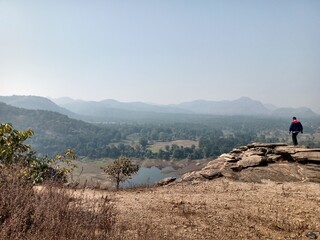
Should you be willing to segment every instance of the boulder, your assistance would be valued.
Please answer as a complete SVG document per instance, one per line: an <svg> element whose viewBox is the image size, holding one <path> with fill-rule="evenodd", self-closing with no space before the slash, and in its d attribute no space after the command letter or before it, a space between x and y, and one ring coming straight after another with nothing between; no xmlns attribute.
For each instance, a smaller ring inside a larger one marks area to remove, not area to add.
<svg viewBox="0 0 320 240"><path fill-rule="evenodd" d="M225 161L230 162L236 162L240 159L239 158L237 155L233 154L223 154L218 158L223 158Z"/></svg>
<svg viewBox="0 0 320 240"><path fill-rule="evenodd" d="M281 156L281 160L280 158L279 160L291 162L294 162L294 160L292 156L293 153L295 153L295 150L294 149L282 148L276 148L275 150L274 148L273 154L279 155Z"/></svg>
<svg viewBox="0 0 320 240"><path fill-rule="evenodd" d="M176 179L175 177L168 177L166 178L165 178L159 181L159 183L158 181L156 185L158 186L162 186L167 185L170 183L174 182Z"/></svg>
<svg viewBox="0 0 320 240"><path fill-rule="evenodd" d="M244 156L241 160L237 162L237 165L242 167L243 168L259 166L263 165L267 165L267 158L263 156L255 155L250 155L248 156Z"/></svg>
<svg viewBox="0 0 320 240"><path fill-rule="evenodd" d="M234 153L229 152L231 153L227 154L231 156L231 159L230 156L228 160L228 158L225 159L229 162L236 162L240 160L240 158L241 160L244 154L244 152Z"/></svg>
<svg viewBox="0 0 320 240"><path fill-rule="evenodd" d="M179 182L189 182L197 180L205 180L204 177L199 174L199 171L192 171L194 172L189 172L182 175L178 181Z"/></svg>
<svg viewBox="0 0 320 240"><path fill-rule="evenodd" d="M274 149L274 153L284 153L293 154L297 152L298 148L299 147L289 146L279 146Z"/></svg>
<svg viewBox="0 0 320 240"><path fill-rule="evenodd" d="M219 157L218 159L211 161L207 164L208 165L204 167L203 170L211 169L220 170L224 168L226 164L226 162L224 158Z"/></svg>
<svg viewBox="0 0 320 240"><path fill-rule="evenodd" d="M199 174L205 178L210 180L220 177L224 176L223 175L221 171L212 169L207 169L209 170L205 170L199 171Z"/></svg>

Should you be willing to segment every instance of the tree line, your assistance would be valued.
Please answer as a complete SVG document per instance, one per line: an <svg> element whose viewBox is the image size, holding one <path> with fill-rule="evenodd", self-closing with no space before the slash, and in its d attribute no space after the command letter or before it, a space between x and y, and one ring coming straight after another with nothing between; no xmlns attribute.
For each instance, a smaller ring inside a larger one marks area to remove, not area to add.
<svg viewBox="0 0 320 240"><path fill-rule="evenodd" d="M238 116L217 116L199 115L177 120L173 119L161 122L157 121L135 122L131 121L112 123L98 123L94 124L73 119L58 113L40 110L29 110L12 107L8 105L0 103L0 122L10 122L19 129L33 129L34 135L27 140L40 155L54 156L66 149L73 149L76 155L91 158L101 158L105 157L116 158L123 156L134 158L183 159L196 159L212 157L229 151L236 146L245 145L253 141L276 142L290 141L287 131L291 118L277 118ZM305 133L310 134L310 138L305 140L304 144L314 148L320 144L316 137L319 132L319 118L304 120ZM197 141L198 145L188 147L171 144L154 152L150 147L156 142L170 142L176 140L190 140Z"/></svg>

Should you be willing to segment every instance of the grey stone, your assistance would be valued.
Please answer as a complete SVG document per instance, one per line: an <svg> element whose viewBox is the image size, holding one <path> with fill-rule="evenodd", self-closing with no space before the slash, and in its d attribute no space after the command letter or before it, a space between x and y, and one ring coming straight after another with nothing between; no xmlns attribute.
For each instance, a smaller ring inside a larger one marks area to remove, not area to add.
<svg viewBox="0 0 320 240"><path fill-rule="evenodd" d="M247 151L246 150L245 155L249 156L254 155L264 156L266 152L267 151L263 151L260 149L251 149Z"/></svg>

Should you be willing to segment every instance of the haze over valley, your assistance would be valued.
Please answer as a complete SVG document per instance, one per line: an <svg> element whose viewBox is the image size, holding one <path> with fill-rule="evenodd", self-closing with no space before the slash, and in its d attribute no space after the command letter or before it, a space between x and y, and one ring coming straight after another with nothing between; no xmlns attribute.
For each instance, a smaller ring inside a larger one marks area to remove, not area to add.
<svg viewBox="0 0 320 240"><path fill-rule="evenodd" d="M320 115L306 107L295 108L285 107L278 107L245 97L229 101L225 100L221 101L216 101L198 100L177 104L159 105L140 102L121 102L116 100L110 99L99 101L92 101L76 100L67 97L55 99L51 99L37 96L21 96L15 95L13 96L0 96L0 101L16 107L20 107L28 109L53 111L73 117L85 120L97 122L109 121L112 119L122 119L126 121L151 117L152 115L157 116L168 114L205 115L238 116L236 115L247 116L258 116L285 117L289 118L293 116L302 117L316 117Z"/></svg>
<svg viewBox="0 0 320 240"><path fill-rule="evenodd" d="M77 155L94 159L99 158L116 158L121 155L141 159L164 159L168 160L181 159L198 159L215 157L237 146L247 144L253 141L270 142L292 142L288 134L288 126L293 115L300 117L305 127L305 133L301 138L301 144L312 147L319 146L320 116L308 108L271 108L258 101L245 97L231 101L221 101L217 102L200 100L178 104L162 105L155 105L139 102L124 103L114 100L92 101L74 100L70 98L52 99L36 96L0 96L0 121L13 123L18 129L34 129L35 135L30 141L38 153L53 155L70 148L74 149ZM162 148L157 147L161 143ZM188 144L191 140L192 144Z"/></svg>

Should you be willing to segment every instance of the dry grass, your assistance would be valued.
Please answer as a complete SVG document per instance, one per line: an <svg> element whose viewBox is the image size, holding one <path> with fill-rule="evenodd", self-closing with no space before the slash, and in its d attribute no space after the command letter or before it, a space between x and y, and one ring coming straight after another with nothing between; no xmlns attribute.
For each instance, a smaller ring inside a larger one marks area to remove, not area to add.
<svg viewBox="0 0 320 240"><path fill-rule="evenodd" d="M110 237L112 228L114 224L113 207L107 196L101 196L92 201L92 195L89 199L85 196L83 191L75 191L51 184L46 185L45 187L39 188L35 191L34 187L30 184L17 178L17 172L12 169L4 171L1 168L0 181L0 239L99 239L105 239Z"/></svg>
<svg viewBox="0 0 320 240"><path fill-rule="evenodd" d="M320 225L320 184L308 183L283 183L279 184L268 182L260 184L236 182L222 179L209 182L205 182L193 185L182 185L149 189L143 189L129 192L125 191L115 193L113 198L117 209L119 218L116 225L121 231L121 239L306 239L306 231L316 232L319 237Z"/></svg>
<svg viewBox="0 0 320 240"><path fill-rule="evenodd" d="M155 188L136 188L127 190L113 191L82 189L76 190L52 187L38 188L38 192L27 184L15 181L8 181L0 186L1 193L0 206L0 239L122 239L151 239L155 240L172 239L295 239L309 239L308 233L316 234L319 239L320 223L320 185L315 183L300 182L288 183L277 183L266 181L262 184L238 182L225 179L218 179L213 181L190 184L184 184Z"/></svg>

